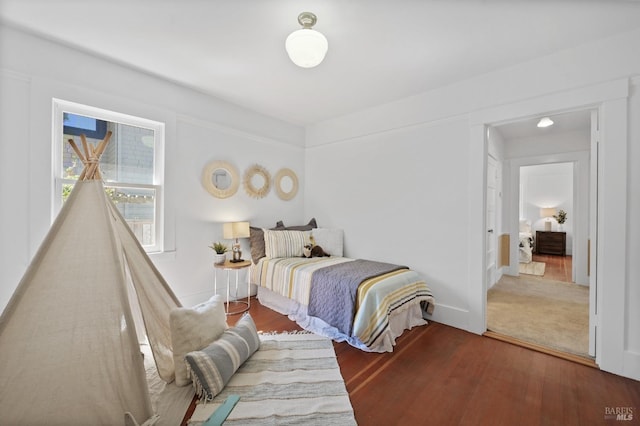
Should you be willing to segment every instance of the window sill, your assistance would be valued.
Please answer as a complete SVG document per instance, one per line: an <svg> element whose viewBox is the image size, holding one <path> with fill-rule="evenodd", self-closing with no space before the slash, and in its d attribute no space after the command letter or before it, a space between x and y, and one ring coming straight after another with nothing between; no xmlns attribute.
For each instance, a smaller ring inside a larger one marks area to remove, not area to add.
<svg viewBox="0 0 640 426"><path fill-rule="evenodd" d="M147 253L150 258L154 261L158 260L161 261L171 261L176 259L176 252L174 249L173 251L153 252L151 252Z"/></svg>

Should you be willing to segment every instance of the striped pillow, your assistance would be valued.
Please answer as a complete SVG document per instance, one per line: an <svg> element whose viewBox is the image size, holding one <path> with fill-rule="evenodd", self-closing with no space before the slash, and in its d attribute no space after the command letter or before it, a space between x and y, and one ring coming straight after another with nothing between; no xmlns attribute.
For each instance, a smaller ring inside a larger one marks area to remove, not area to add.
<svg viewBox="0 0 640 426"><path fill-rule="evenodd" d="M281 231L274 231L265 229L264 232L266 257L270 258L299 257L303 256L303 251L304 245L309 243L309 231L295 231L291 230Z"/></svg>
<svg viewBox="0 0 640 426"><path fill-rule="evenodd" d="M198 397L206 401L210 401L221 391L241 365L260 347L260 342L255 324L251 316L247 313L239 320L235 326L226 330L221 337L203 350L190 352L185 357L186 363Z"/></svg>

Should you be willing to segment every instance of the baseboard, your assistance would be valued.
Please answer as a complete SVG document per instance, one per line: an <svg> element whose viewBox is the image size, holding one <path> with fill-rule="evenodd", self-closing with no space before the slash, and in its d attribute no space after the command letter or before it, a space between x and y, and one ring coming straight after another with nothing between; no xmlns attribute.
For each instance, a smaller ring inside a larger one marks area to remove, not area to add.
<svg viewBox="0 0 640 426"><path fill-rule="evenodd" d="M467 331L469 331L469 311L447 305L439 304L436 301L434 312L428 319L432 319L433 321L457 328Z"/></svg>
<svg viewBox="0 0 640 426"><path fill-rule="evenodd" d="M491 331L486 331L483 336L491 338L515 345L523 347L560 358L590 367L599 369L598 365L596 364L594 360L576 355L559 351L543 346L518 339L502 334Z"/></svg>
<svg viewBox="0 0 640 426"><path fill-rule="evenodd" d="M625 351L624 353L623 364L624 362L622 375L629 378L640 381L640 353L637 353L629 351Z"/></svg>

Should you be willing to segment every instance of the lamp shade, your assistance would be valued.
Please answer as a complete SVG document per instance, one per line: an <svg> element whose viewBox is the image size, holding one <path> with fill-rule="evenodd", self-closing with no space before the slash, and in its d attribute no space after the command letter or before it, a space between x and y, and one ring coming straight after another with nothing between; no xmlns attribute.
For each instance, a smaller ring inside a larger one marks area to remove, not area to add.
<svg viewBox="0 0 640 426"><path fill-rule="evenodd" d="M325 36L316 30L303 28L293 32L286 38L285 47L288 54L293 63L304 68L311 68L317 66L323 61L328 50L328 42Z"/></svg>
<svg viewBox="0 0 640 426"><path fill-rule="evenodd" d="M229 223L223 223L223 238L227 239L248 238L250 235L249 222L233 222Z"/></svg>
<svg viewBox="0 0 640 426"><path fill-rule="evenodd" d="M285 48L292 62L300 67L307 68L315 67L323 61L328 49L328 42L325 36L312 28L316 24L317 20L316 15L310 12L302 12L298 17L298 22L303 28L293 32L287 38L285 42Z"/></svg>
<svg viewBox="0 0 640 426"><path fill-rule="evenodd" d="M556 209L557 208L541 208L540 211L540 217L545 218L552 217L556 215L557 214Z"/></svg>

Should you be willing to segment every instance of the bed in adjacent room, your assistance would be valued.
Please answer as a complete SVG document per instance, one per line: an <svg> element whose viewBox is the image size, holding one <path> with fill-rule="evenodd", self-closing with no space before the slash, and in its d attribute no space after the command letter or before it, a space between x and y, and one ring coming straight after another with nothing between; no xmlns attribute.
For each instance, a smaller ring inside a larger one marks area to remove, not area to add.
<svg viewBox="0 0 640 426"><path fill-rule="evenodd" d="M402 265L343 257L342 230L322 228L303 227L287 228L282 227L271 230L252 228L251 245L253 262L248 275L249 282L258 286L258 299L263 305L288 316L306 330L340 341L346 341L353 346L365 351L376 352L392 352L396 339L404 330L427 324L425 316L432 313L434 308L434 298L429 288L416 272ZM330 256L304 257L304 246L311 242Z"/></svg>
<svg viewBox="0 0 640 426"><path fill-rule="evenodd" d="M532 261L532 257L534 244L533 232L532 234L530 222L525 219L521 219L519 229L519 263L529 263Z"/></svg>

